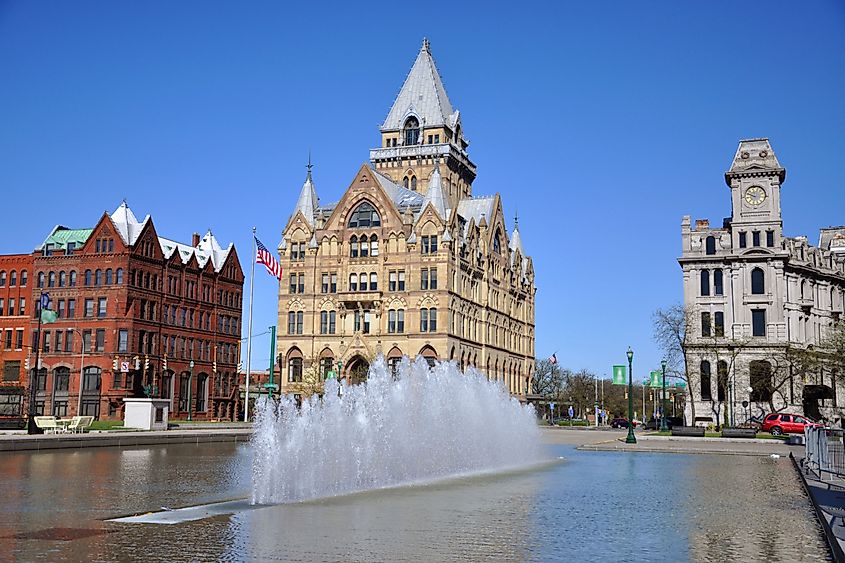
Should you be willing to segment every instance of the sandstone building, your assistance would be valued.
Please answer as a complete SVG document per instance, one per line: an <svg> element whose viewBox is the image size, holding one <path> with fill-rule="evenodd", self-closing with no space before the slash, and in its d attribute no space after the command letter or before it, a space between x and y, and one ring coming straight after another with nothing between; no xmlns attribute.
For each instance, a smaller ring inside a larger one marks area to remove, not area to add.
<svg viewBox="0 0 845 563"><path fill-rule="evenodd" d="M780 192L787 175L767 139L741 140L725 180L731 193L732 215L719 226L711 226L707 220L698 220L693 226L688 215L682 221L682 256L679 261L683 271L684 301L689 317L688 344L689 395L686 415L689 423L725 423L726 417L737 423L745 421L747 416L759 416L773 409L805 414L813 418L834 417L834 408L845 399L834 372L804 369L800 352L819 343L828 328L842 317L845 291L845 227L822 228L817 246L810 245L805 237L788 237L783 235Z"/></svg>
<svg viewBox="0 0 845 563"><path fill-rule="evenodd" d="M360 168L338 203L320 203L310 169L292 214L284 228L279 249L284 272L279 295L277 346L284 393L318 392L323 379L335 375L353 382L365 377L368 366L380 352L393 367L403 355L455 361L462 368L474 366L505 385L513 395L523 398L529 389L534 365L534 273L531 259L523 248L517 223L508 232L500 195L472 196L477 167L470 158L459 111L452 107L426 41L380 129L380 147L370 150L370 164Z"/></svg>

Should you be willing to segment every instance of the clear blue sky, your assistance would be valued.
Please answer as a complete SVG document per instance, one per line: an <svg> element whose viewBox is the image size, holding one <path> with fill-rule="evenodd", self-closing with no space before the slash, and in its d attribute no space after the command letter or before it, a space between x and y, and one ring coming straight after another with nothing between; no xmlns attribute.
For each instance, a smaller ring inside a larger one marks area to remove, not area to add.
<svg viewBox="0 0 845 563"><path fill-rule="evenodd" d="M460 110L478 172L475 194L502 193L509 221L518 207L524 245L534 259L537 279L537 355L544 357L555 351L562 365L609 374L609 365L622 362L628 344L635 349L635 376L657 367L660 357L651 339L651 311L681 300L680 224L683 214L718 222L730 214L729 192L722 179L740 138L767 136L788 173L782 199L785 233L818 239L818 227L845 223L845 187L842 165L845 148L845 3L831 0L815 2L657 2L451 3L320 4L315 2L0 2L0 185L4 206L0 253L31 252L55 224L86 228L126 198L139 218L150 212L161 235L190 243L191 233L211 227L223 244L234 241L248 273L253 224L268 247L277 244L304 178L308 150L313 151L315 184L322 202L336 201L379 139L378 130L417 53L423 36L428 36L451 101ZM275 323L276 299L272 278L259 271L256 286L255 333ZM257 342L253 365L265 365L267 337Z"/></svg>

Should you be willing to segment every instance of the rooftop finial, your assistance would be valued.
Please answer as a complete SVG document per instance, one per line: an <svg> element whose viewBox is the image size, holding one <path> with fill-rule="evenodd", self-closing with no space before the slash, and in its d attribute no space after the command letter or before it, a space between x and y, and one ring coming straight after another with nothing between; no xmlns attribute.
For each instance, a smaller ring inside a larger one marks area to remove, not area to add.
<svg viewBox="0 0 845 563"><path fill-rule="evenodd" d="M430 51L430 43L428 39L424 37L423 39L422 46L422 50L428 52Z"/></svg>
<svg viewBox="0 0 845 563"><path fill-rule="evenodd" d="M307 169L307 179L311 180L311 177L313 165L311 162L311 151L309 148L308 157L308 163L306 167Z"/></svg>
<svg viewBox="0 0 845 563"><path fill-rule="evenodd" d="M517 229L518 229L518 209L517 209L515 214L514 221L514 228Z"/></svg>

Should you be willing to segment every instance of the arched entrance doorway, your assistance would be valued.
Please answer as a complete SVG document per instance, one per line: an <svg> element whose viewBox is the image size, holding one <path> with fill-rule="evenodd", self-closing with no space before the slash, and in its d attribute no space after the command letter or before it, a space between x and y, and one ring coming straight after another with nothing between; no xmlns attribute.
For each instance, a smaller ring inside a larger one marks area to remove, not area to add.
<svg viewBox="0 0 845 563"><path fill-rule="evenodd" d="M347 376L346 376L350 385L358 384L366 381L368 375L369 363L362 356L354 356L349 362L346 369Z"/></svg>

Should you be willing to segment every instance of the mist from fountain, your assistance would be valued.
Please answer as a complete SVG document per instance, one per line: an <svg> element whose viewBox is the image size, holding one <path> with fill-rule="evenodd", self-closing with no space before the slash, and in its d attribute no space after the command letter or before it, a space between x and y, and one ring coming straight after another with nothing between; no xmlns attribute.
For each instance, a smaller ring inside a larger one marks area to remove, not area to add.
<svg viewBox="0 0 845 563"><path fill-rule="evenodd" d="M547 461L548 457L541 443L534 409L511 397L501 383L490 381L479 371L470 368L463 374L453 362L440 362L431 369L421 356L413 362L403 357L395 379L383 359L380 355L371 367L366 382L356 385L339 384L335 379L326 381L323 397L313 396L297 407L291 395L282 396L278 402L265 398L257 405L255 422L252 503L273 504L327 497L373 489L418 484L451 477L517 469Z"/></svg>

